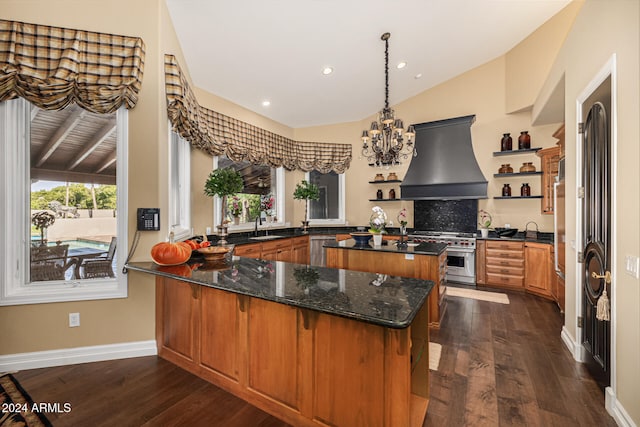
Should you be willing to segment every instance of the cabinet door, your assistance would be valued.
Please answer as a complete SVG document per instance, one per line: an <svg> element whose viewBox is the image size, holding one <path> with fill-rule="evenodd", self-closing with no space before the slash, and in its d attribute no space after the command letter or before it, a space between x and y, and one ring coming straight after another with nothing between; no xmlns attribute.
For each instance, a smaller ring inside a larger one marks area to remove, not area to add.
<svg viewBox="0 0 640 427"><path fill-rule="evenodd" d="M198 362L198 354L199 322L198 324L201 286L167 278L157 278L156 283L156 337L159 348L159 355L181 366L195 366Z"/></svg>
<svg viewBox="0 0 640 427"><path fill-rule="evenodd" d="M486 263L485 248L486 244L484 240L476 240L476 283L480 285L486 284Z"/></svg>
<svg viewBox="0 0 640 427"><path fill-rule="evenodd" d="M551 245L545 244L527 242L525 245L525 289L534 293L546 296L551 297L551 293L550 274L551 274L550 255Z"/></svg>
<svg viewBox="0 0 640 427"><path fill-rule="evenodd" d="M302 264L310 264L310 257L309 236L299 237L293 239L291 254L291 262Z"/></svg>

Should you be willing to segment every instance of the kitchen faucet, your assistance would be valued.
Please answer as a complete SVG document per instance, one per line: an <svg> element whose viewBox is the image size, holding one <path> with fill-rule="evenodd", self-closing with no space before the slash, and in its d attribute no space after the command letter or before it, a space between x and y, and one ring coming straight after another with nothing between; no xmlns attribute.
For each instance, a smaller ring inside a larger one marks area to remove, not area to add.
<svg viewBox="0 0 640 427"><path fill-rule="evenodd" d="M257 237L258 235L258 221L260 225L262 225L261 216L259 215L257 215L255 221L254 232L254 236Z"/></svg>

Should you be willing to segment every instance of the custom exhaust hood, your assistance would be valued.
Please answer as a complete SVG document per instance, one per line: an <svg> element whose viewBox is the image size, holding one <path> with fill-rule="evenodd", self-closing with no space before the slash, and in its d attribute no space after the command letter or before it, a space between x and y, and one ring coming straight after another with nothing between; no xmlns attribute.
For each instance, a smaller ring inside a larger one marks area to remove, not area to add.
<svg viewBox="0 0 640 427"><path fill-rule="evenodd" d="M401 194L403 200L417 200L478 199L487 198L487 187L488 183L478 165L473 151L470 128L475 120L475 115L461 117L429 122L415 125L415 147L417 151L417 156L413 158L401 185Z"/></svg>

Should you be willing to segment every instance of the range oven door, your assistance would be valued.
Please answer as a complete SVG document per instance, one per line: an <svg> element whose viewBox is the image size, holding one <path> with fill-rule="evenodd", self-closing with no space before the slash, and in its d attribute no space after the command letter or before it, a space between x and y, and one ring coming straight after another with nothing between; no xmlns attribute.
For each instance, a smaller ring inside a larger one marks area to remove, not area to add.
<svg viewBox="0 0 640 427"><path fill-rule="evenodd" d="M464 283L467 284L475 284L475 249L457 249L447 248L447 271L446 275L447 281Z"/></svg>

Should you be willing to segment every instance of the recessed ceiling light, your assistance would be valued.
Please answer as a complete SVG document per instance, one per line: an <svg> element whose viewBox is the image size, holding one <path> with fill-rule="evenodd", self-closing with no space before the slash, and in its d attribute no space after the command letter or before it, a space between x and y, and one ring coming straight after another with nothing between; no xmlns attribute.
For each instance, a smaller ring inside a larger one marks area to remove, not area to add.
<svg viewBox="0 0 640 427"><path fill-rule="evenodd" d="M406 67L407 66L407 62L403 61L401 62L397 65L398 70L399 69L402 69Z"/></svg>
<svg viewBox="0 0 640 427"><path fill-rule="evenodd" d="M324 67L322 71L323 76L324 75L328 75L332 73L333 72L333 68L331 67Z"/></svg>
<svg viewBox="0 0 640 427"><path fill-rule="evenodd" d="M270 106L271 102L268 100L264 100L263 102L262 100L262 105L263 107L267 107Z"/></svg>
<svg viewBox="0 0 640 427"><path fill-rule="evenodd" d="M420 73L418 74L417 74L413 77L416 79L420 79L422 76L422 74Z"/></svg>

